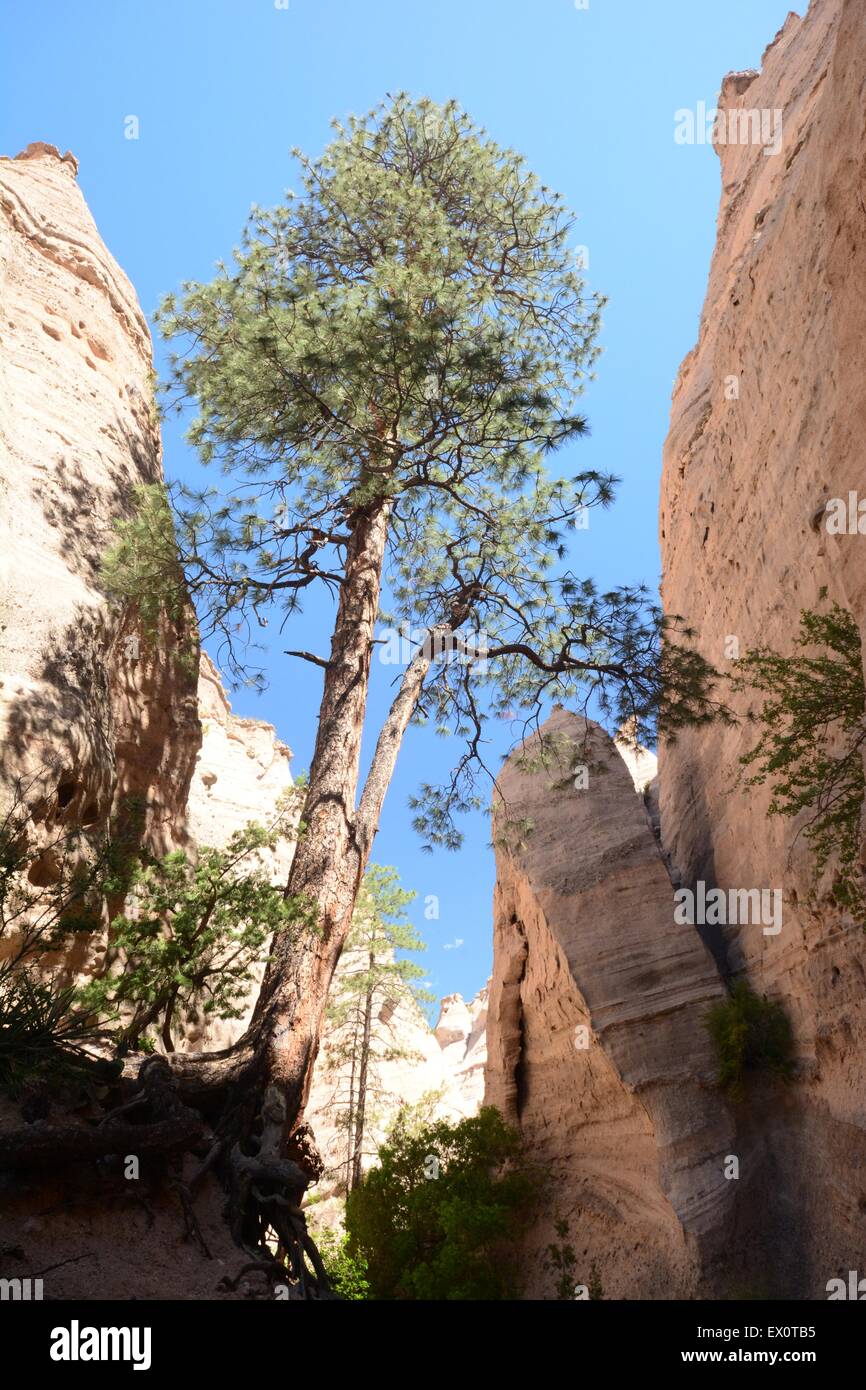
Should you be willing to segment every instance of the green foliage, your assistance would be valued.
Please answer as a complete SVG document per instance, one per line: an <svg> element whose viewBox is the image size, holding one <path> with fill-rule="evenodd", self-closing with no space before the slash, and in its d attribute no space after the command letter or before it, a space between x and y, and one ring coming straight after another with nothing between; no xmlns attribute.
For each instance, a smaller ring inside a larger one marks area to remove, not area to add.
<svg viewBox="0 0 866 1390"><path fill-rule="evenodd" d="M104 1082L116 1079L123 1064L94 1058L87 1050L99 1037L91 1018L74 1006L74 989L61 987L55 982L39 978L30 970L15 967L10 960L0 962L0 1090L16 1096L24 1089Z"/></svg>
<svg viewBox="0 0 866 1390"><path fill-rule="evenodd" d="M134 608L138 616L141 635L152 648L160 632L160 624L167 618L181 637L180 657L189 666L198 658L198 643L196 630L186 631L191 625L189 596L179 555L178 539L168 494L162 484L138 484L134 489L135 509L131 519L114 521L117 539L102 559L100 577L106 593L116 601Z"/></svg>
<svg viewBox="0 0 866 1390"><path fill-rule="evenodd" d="M238 1018L253 977L253 970L272 931L308 929L316 915L301 899L285 899L281 885L273 885L261 855L285 835L303 833L295 823L299 787L281 801L269 828L251 823L233 835L224 849L200 847L194 860L178 850L156 860L138 850L138 807L125 805L121 827L113 838L58 825L52 835L35 837L24 788L18 789L0 826L0 941L4 954L0 971L0 1018L7 1058L0 1071L8 1077L36 1076L48 1068L82 1071L85 1043L112 1042L153 1050L154 1039L147 1030L157 1023L166 1049L173 1048L173 1022L193 1009L217 1019ZM46 956L67 953L74 935L108 929L108 911L125 898L127 911L110 922L109 969L76 991L50 978ZM45 867L47 882L32 882L33 864Z"/></svg>
<svg viewBox="0 0 866 1390"><path fill-rule="evenodd" d="M595 1261L592 1261L590 1268L590 1279L587 1288L589 1301L599 1301L604 1299L604 1290L599 1270Z"/></svg>
<svg viewBox="0 0 866 1390"><path fill-rule="evenodd" d="M365 874L353 914L353 923L334 984L328 1009L329 1033L326 1054L326 1074L334 1079L333 1120L336 1127L346 1132L346 1160L343 1168L347 1189L359 1182L367 1135L388 1095L382 1077L382 1063L415 1056L400 1041L391 1024L391 1017L400 1004L427 1004L436 997L416 984L425 972L419 965L396 953L423 951L425 944L403 912L416 893L400 889L397 870L388 866L370 865Z"/></svg>
<svg viewBox="0 0 866 1390"><path fill-rule="evenodd" d="M348 1013L352 1013L355 1002L372 992L375 997L412 1000L420 1004L434 1002L435 996L415 984L426 973L420 965L394 954L405 951L416 953L426 950L426 945L403 911L416 897L416 892L400 888L398 871L394 867L371 864L366 870L354 909L352 928L344 950L353 960L352 968L342 973L339 996L329 1008L329 1016L335 1025Z"/></svg>
<svg viewBox="0 0 866 1390"><path fill-rule="evenodd" d="M507 1245L529 1218L533 1185L521 1162L520 1139L493 1107L486 1107L476 1116L454 1123L440 1121L419 1127L399 1118L379 1155L379 1163L347 1199L346 1224L351 1252L365 1259L372 1299L443 1300L496 1300L514 1297L517 1280Z"/></svg>
<svg viewBox="0 0 866 1390"><path fill-rule="evenodd" d="M544 1265L545 1271L555 1276L554 1296L557 1301L572 1301L575 1296L575 1290L580 1282L577 1275L577 1259L573 1246L568 1242L569 1224L567 1220L559 1217L554 1224L558 1241L550 1244L545 1252ZM590 1265L589 1281L586 1286L588 1301L602 1300L604 1296L603 1288L596 1262L594 1260Z"/></svg>
<svg viewBox="0 0 866 1390"><path fill-rule="evenodd" d="M315 1240L333 1291L344 1299L354 1301L366 1300L369 1296L369 1285L365 1258L350 1253L348 1235L328 1229L323 1229L316 1232Z"/></svg>
<svg viewBox="0 0 866 1390"><path fill-rule="evenodd" d="M252 822L233 834L224 850L201 846L194 861L181 850L142 864L134 870L130 891L135 910L112 921L113 969L84 987L79 994L80 1005L99 1015L123 1011L132 1015L119 1034L125 1045L142 1045L149 1025L159 1020L164 1046L173 1049L172 1024L177 1015L195 1011L220 1020L240 1018L252 978L253 969L273 931L300 930L311 922L311 910L297 899L287 899L261 862L261 851L273 848L286 825L280 820L268 829Z"/></svg>
<svg viewBox="0 0 866 1390"><path fill-rule="evenodd" d="M0 1089L16 1095L23 1089L70 1085L107 1079L117 1069L87 1054L86 1046L106 1041L96 1021L75 1006L74 992L44 968L51 953L63 951L75 934L92 932L103 924L101 883L117 868L117 858L103 845L90 843L84 833L59 827L52 834L46 822L37 841L25 800L35 785L16 784L0 823L0 1077ZM40 885L30 877L45 878Z"/></svg>
<svg viewBox="0 0 866 1390"><path fill-rule="evenodd" d="M743 1099L746 1071L764 1071L786 1080L793 1071L793 1036L790 1022L781 1003L756 995L745 980L734 982L729 997L712 1005L707 1014L707 1027L716 1052L718 1083L736 1100Z"/></svg>
<svg viewBox="0 0 866 1390"><path fill-rule="evenodd" d="M764 698L761 710L751 717L762 727L759 742L741 761L745 767L755 768L746 785L774 784L769 814L790 817L809 813L803 832L814 853L815 884L830 863L834 870L832 897L866 925L866 897L859 857L861 816L864 794L862 751L866 730L863 707L866 702L859 631L852 615L834 603L826 614L802 610L795 654L783 657L765 646L749 653L738 664L735 688L760 691Z"/></svg>
<svg viewBox="0 0 866 1390"><path fill-rule="evenodd" d="M569 1233L569 1223L563 1219L558 1219L555 1223L555 1231L562 1244L552 1242L547 1248L544 1266L546 1271L555 1274L555 1300L560 1301L570 1301L574 1295L576 1258L573 1247L567 1240Z"/></svg>
<svg viewBox="0 0 866 1390"><path fill-rule="evenodd" d="M183 566L206 630L222 636L221 658L236 677L250 678L250 639L277 607L280 622L297 610L310 585L336 592L344 577L349 544L374 508L387 515L383 621L411 633L418 653L442 638L414 707L413 719L448 731L464 745L443 783L424 783L413 803L414 824L427 845L459 846L455 816L488 804L490 771L484 764L485 723L513 716L533 728L551 701L594 711L616 727L633 718L643 742L652 742L657 719L669 730L709 717L712 669L687 645L693 635L663 616L643 585L603 591L571 569L571 554L590 509L610 506L617 479L594 471L556 477L546 470L549 455L588 432L579 399L597 356L601 297L587 292L571 242L576 221L559 196L538 180L520 155L497 144L457 106L399 96L363 117L350 119L318 161L297 152L302 191L271 211L254 209L239 248L210 284L188 282L160 306L160 329L181 349L172 357L171 400L197 408L189 433L203 460L221 464L231 484L177 496L176 517Z"/></svg>

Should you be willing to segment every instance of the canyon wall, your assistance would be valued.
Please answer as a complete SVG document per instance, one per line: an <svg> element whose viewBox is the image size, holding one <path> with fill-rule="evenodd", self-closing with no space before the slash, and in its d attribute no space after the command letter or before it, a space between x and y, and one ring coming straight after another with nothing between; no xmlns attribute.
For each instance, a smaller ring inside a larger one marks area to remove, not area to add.
<svg viewBox="0 0 866 1390"><path fill-rule="evenodd" d="M48 145L34 144L15 159L0 159L0 289L3 349L0 358L0 777L6 802L18 795L32 813L39 851L30 870L33 883L49 884L59 873L52 843L72 828L103 829L143 807L142 832L154 848L166 848L182 837L187 792L200 739L193 673L176 658L181 634L165 623L156 643L145 643L131 615L112 611L101 589L98 563L114 539L113 522L132 513L135 485L157 482L162 476L160 436L153 400L151 342L135 293L102 241L76 181L77 162Z"/></svg>
<svg viewBox="0 0 866 1390"><path fill-rule="evenodd" d="M551 1180L519 1256L528 1272L526 1297L552 1296L539 1270L558 1215L568 1221L582 1283L595 1267L607 1297L727 1296L825 1298L828 1280L863 1266L866 1201L866 945L862 930L829 899L829 874L816 886L802 817L792 823L768 814L772 787L746 788L740 760L758 738L745 716L755 700L732 694L725 679L748 649L763 645L791 653L802 610L841 604L866 636L866 541L856 525L866 416L866 201L866 17L861 0L814 0L805 19L792 14L764 54L761 71L729 74L718 98L727 131L752 132L781 115L780 145L717 141L722 187L716 245L697 345L684 361L675 387L660 501L664 607L695 630L700 650L719 672L735 721L686 731L660 749L658 782L649 788L623 738L616 741L644 795L635 798L622 763L597 728L590 731L601 776L579 787L563 768L529 775L516 753L499 779L498 827L525 813L535 824L524 845L499 836L486 1095L516 1123ZM793 1026L797 1061L789 1084L750 1071L742 1100L725 1102L708 1047L705 1009L738 977L783 1007ZM726 925L674 926L673 888L781 891L780 929L752 914ZM847 535L828 532L828 503L854 495L854 522ZM579 720L560 711L543 732L585 740Z"/></svg>
<svg viewBox="0 0 866 1390"><path fill-rule="evenodd" d="M494 972L488 1005L486 1102L496 1104L525 1137L529 1159L540 1169L539 1208L519 1255L527 1298L552 1297L553 1278L544 1269L546 1247L556 1240L555 1221L565 1220L577 1258L573 1282L589 1285L595 1269L608 1298L693 1297L706 1290L706 1270L717 1256L731 1217L733 1187L722 1171L734 1137L729 1109L713 1087L713 1063L703 1015L724 993L715 963L692 927L675 924L672 884L636 784L646 760L632 757L632 769L600 727L559 709L532 740L510 758L498 780L495 813L497 869L494 910ZM536 758L540 739L550 748L548 768L530 772L523 757ZM524 840L515 837L524 819L532 823Z"/></svg>
<svg viewBox="0 0 866 1390"><path fill-rule="evenodd" d="M783 112L780 152L766 155L759 145L718 145L722 187L717 240L697 345L684 361L674 390L671 427L665 450L660 513L664 606L696 630L701 651L723 675L735 668L731 658L761 644L791 653L801 611L837 602L852 613L866 636L866 537L827 534L825 504L864 488L863 439L866 432L866 103L866 11L861 0L814 0L804 20L792 14L764 56L761 72L736 73L724 80L720 108ZM866 1200L866 946L862 931L822 895L812 898L811 863L801 823L767 815L772 788L744 788L738 761L756 742L756 730L743 722L694 730L660 751L661 825L664 845L684 883L783 890L782 926L775 935L749 923L718 928L711 943L722 967L783 1004L795 1027L797 1078L785 1091L755 1089L738 1122L740 1242L757 1287L805 1297L825 1297L827 1279L863 1265ZM734 709L742 716L750 701L733 697Z"/></svg>
<svg viewBox="0 0 866 1390"><path fill-rule="evenodd" d="M161 480L160 438L153 402L150 336L132 287L105 248L77 184L75 159L38 143L15 159L0 159L0 752L0 817L13 805L29 813L34 850L29 879L39 888L58 880L63 842L77 829L99 835L122 826L158 852L185 842L187 795L201 738L194 671L178 655L189 634L165 623L156 641L148 645L130 613L117 612L106 600L99 578L100 559L114 540L113 522L132 515L135 485ZM222 1216L225 1192L210 1178L203 1184L195 1218L210 1259L191 1237L177 1202L153 1173L127 1183L120 1159L68 1169L64 1161L0 1178L0 1274L10 1278L45 1270L44 1298L238 1298L223 1282L241 1263ZM98 973L104 958L106 935L80 936L64 962L71 974ZM61 1094L52 1101L51 1119L62 1124L99 1116L99 1109ZM22 1105L0 1097L0 1129L21 1127Z"/></svg>

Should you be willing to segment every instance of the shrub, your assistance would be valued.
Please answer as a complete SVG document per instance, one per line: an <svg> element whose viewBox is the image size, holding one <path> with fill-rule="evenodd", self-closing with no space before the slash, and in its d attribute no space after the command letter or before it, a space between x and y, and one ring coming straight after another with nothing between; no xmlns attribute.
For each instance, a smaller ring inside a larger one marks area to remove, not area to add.
<svg viewBox="0 0 866 1390"><path fill-rule="evenodd" d="M323 1228L315 1233L316 1244L324 1264L333 1291L344 1299L352 1301L366 1300L369 1296L369 1282L367 1276L367 1264L363 1255L352 1253L349 1248L349 1239L346 1234Z"/></svg>
<svg viewBox="0 0 866 1390"><path fill-rule="evenodd" d="M758 744L740 760L744 768L754 769L745 784L752 787L770 781L774 787L768 813L791 818L806 814L802 832L813 850L815 887L828 864L834 869L830 893L838 906L848 909L862 924L866 924L866 894L860 856L860 830L864 793L863 749L866 742L866 699L859 628L852 614L834 603L826 614L802 610L795 654L785 657L765 647L750 652L737 665L734 689L759 692L764 701L760 711L749 716L761 728Z"/></svg>
<svg viewBox="0 0 866 1390"><path fill-rule="evenodd" d="M515 1267L508 1257L508 1245L528 1218L533 1188L530 1176L521 1165L520 1137L491 1106L475 1116L453 1124L445 1121L413 1126L406 1116L399 1116L375 1166L347 1199L346 1224L351 1254L365 1259L372 1299L434 1300L500 1300L516 1296Z"/></svg>
<svg viewBox="0 0 866 1390"><path fill-rule="evenodd" d="M117 1079L123 1064L93 1057L85 1048L98 1040L99 1035L91 1020L73 1007L74 991L37 977L30 971L14 968L9 960L0 965L0 1091L16 1096L25 1088L53 1087L87 1082L102 1083Z"/></svg>
<svg viewBox="0 0 866 1390"><path fill-rule="evenodd" d="M556 1275L554 1296L557 1301L571 1300L574 1296L576 1256L572 1245L568 1243L569 1223L563 1219L558 1219L555 1223L556 1235L563 1244L553 1243L547 1247L544 1263L545 1271Z"/></svg>
<svg viewBox="0 0 866 1390"><path fill-rule="evenodd" d="M575 1298L577 1287L581 1284L577 1270L577 1258L573 1247L568 1240L570 1228L567 1219L558 1218L554 1224L558 1241L549 1245L546 1250L544 1260L544 1271L555 1275L554 1294L555 1301L570 1301ZM594 1260L590 1266L588 1282L586 1288L587 1301L598 1301L604 1298L603 1287L596 1262Z"/></svg>
<svg viewBox="0 0 866 1390"><path fill-rule="evenodd" d="M129 1017L117 1039L126 1046L152 1046L151 1025L158 1026L166 1051L174 1050L174 1028L179 1017L196 1012L208 1018L224 1020L241 1018L257 963L271 934L285 929L299 930L310 924L310 908L298 898L286 898L261 858L291 826L287 807L269 829L251 822L231 836L224 850L200 846L194 862L181 850L136 866L131 879L128 912L112 921L111 951L115 961L111 970L82 988L78 995L81 1005L100 1017L124 1010Z"/></svg>
<svg viewBox="0 0 866 1390"><path fill-rule="evenodd" d="M793 1034L790 1023L781 1004L756 994L746 982L741 980L734 984L728 998L713 1005L708 1012L707 1025L716 1052L719 1085L726 1089L734 1100L742 1098L746 1070L764 1070L786 1080L792 1071Z"/></svg>

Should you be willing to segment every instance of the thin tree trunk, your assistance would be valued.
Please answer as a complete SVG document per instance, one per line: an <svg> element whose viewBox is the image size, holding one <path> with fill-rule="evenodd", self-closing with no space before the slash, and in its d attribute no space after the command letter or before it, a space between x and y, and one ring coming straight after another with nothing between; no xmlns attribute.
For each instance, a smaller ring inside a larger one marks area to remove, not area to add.
<svg viewBox="0 0 866 1390"><path fill-rule="evenodd" d="M366 1110L367 1079L368 1074L373 997L375 986L371 984L367 989L365 998L364 1019L359 1066L358 1097L355 1118L354 1148L350 1191L355 1189L360 1183ZM375 958L371 949L369 960L369 966L371 975L375 965Z"/></svg>
<svg viewBox="0 0 866 1390"><path fill-rule="evenodd" d="M347 1127L346 1176L346 1191L351 1190L352 1159L354 1135L355 1100L355 1083L357 1056L357 1015L353 1027L353 1034L349 1088L349 1109L346 1123Z"/></svg>
<svg viewBox="0 0 866 1390"><path fill-rule="evenodd" d="M326 670L316 743L309 776L309 789L303 813L306 831L298 844L286 888L287 896L304 896L316 912L318 930L306 929L302 941L292 941L290 932L276 934L251 1027L256 1046L264 1061L263 1080L275 1084L282 1098L282 1139L287 1138L302 1116L331 980L347 935L369 848L362 855L355 826L361 744L391 502L384 498L369 506L355 521L349 543L329 662Z"/></svg>
<svg viewBox="0 0 866 1390"><path fill-rule="evenodd" d="M361 745L368 694L371 658L391 508L390 499L380 499L361 513L352 528L322 699L316 744L309 775L309 789L302 816L307 831L298 843L285 894L305 898L317 912L318 932L308 931L300 943L287 932L276 935L249 1032L260 1061L259 1085L271 1084L280 1096L279 1121L272 1104L261 1145L276 1156L303 1117L332 978L351 926L352 914L402 740L415 709L431 662L436 637L452 632L455 621L432 630L422 648L410 662L380 734L356 812Z"/></svg>
<svg viewBox="0 0 866 1390"><path fill-rule="evenodd" d="M161 1033L163 1044L167 1053L174 1053L174 1047L171 1029L174 1010L178 992L178 987L173 987L166 1004Z"/></svg>

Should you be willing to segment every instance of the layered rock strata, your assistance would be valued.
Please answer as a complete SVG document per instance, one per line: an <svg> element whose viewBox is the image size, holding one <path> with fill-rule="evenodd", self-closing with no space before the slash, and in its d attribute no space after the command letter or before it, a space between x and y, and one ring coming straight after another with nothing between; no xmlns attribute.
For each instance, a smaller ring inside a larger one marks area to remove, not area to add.
<svg viewBox="0 0 866 1390"><path fill-rule="evenodd" d="M804 19L792 14L763 57L761 71L731 74L723 84L719 106L744 118L752 111L781 112L779 152L766 154L759 144L717 144L722 184L717 239L697 345L684 361L674 391L670 432L665 449L660 514L664 606L697 630L699 648L725 676L748 649L765 644L783 653L793 652L801 609L824 611L835 600L866 630L866 538L857 531L856 497L864 492L866 249L864 83L866 79L866 16L861 0L814 0ZM739 1241L755 1287L806 1297L826 1297L827 1279L862 1265L866 1182L866 946L861 928L828 902L826 881L816 889L804 825L767 814L773 787L744 788L740 759L756 743L756 729L740 721L687 732L660 755L661 837L686 886L777 890L782 898L781 923L769 933L755 920L728 922L711 930L721 967L781 1004L794 1024L797 1079L783 1091L755 1089L740 1116ZM838 535L828 525L828 503L855 494L855 528ZM754 702L725 692L739 716Z"/></svg>
<svg viewBox="0 0 866 1390"><path fill-rule="evenodd" d="M561 709L508 761L499 779L495 815L497 870L494 910L494 972L488 1004L486 1098L518 1126L542 1179L538 1212L518 1257L526 1274L525 1297L552 1297L553 1278L545 1269L545 1248L557 1240L555 1222L565 1219L576 1255L575 1283L589 1284L594 1267L609 1298L692 1297L702 1289L731 1211L733 1191L723 1172L732 1141L731 1115L713 1085L713 1062L705 1022L706 1009L724 993L712 958L692 928L675 923L673 889L641 797L616 746L599 727ZM542 738L550 748L548 767L532 772Z"/></svg>
<svg viewBox="0 0 866 1390"><path fill-rule="evenodd" d="M102 242L76 180L77 162L48 145L34 144L15 159L0 159L0 299L3 305L0 380L0 775L7 804L17 793L32 812L44 850L32 867L33 882L51 883L58 870L48 846L72 828L104 829L120 816L142 815L141 832L155 849L167 848L182 836L187 793L199 742L194 673L176 657L179 634L167 623L156 642L145 642L131 613L117 612L106 603L99 576L100 560L115 538L114 522L132 514L135 487L162 478L160 437L153 400L151 341L131 285Z"/></svg>

